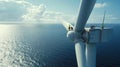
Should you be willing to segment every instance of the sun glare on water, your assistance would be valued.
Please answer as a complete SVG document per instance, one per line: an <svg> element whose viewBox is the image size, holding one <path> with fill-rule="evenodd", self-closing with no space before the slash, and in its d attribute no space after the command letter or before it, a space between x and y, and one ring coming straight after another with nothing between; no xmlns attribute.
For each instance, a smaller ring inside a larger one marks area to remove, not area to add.
<svg viewBox="0 0 120 67"><path fill-rule="evenodd" d="M26 41L21 40L22 37L20 34L21 37L18 37L19 33L17 33L17 31L14 26L14 29L13 26L4 25L0 25L0 67L9 67L7 66L12 67L28 67L30 66L35 67L32 65L36 65L34 64L39 65L33 60L32 59L27 53L27 52L31 50L31 48L27 46L24 45L29 45L29 43L24 42Z"/></svg>

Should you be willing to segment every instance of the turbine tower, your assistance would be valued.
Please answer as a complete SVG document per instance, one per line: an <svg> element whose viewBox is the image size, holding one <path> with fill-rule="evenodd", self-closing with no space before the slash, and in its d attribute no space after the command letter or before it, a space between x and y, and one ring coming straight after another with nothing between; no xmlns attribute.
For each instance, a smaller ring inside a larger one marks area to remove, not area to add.
<svg viewBox="0 0 120 67"><path fill-rule="evenodd" d="M111 29L107 28L98 27L92 26L89 28L85 28L85 26L90 15L93 9L96 2L96 0L81 0L80 8L77 21L76 22L75 26L72 26L71 24L64 21L62 21L65 28L68 30L67 37L75 43L75 48L76 56L78 67L96 67L96 44L100 44L99 43L107 41L110 33L111 33ZM72 30L70 30L70 27L72 27Z"/></svg>

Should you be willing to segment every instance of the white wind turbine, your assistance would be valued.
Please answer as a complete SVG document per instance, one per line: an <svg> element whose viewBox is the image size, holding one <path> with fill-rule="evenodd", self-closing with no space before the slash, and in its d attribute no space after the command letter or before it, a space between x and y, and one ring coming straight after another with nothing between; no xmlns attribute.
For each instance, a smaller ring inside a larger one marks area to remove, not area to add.
<svg viewBox="0 0 120 67"><path fill-rule="evenodd" d="M74 27L71 24L64 21L62 21L65 28L68 30L67 37L72 40L75 44L75 48L77 61L78 67L96 67L96 44L107 41L110 33L112 32L111 29L102 27L97 28L99 27L92 26L89 28L85 28L86 23L92 11L92 9L93 9L96 2L96 0L81 0L80 9L77 21ZM104 25L104 21L105 15L103 19L103 23Z"/></svg>

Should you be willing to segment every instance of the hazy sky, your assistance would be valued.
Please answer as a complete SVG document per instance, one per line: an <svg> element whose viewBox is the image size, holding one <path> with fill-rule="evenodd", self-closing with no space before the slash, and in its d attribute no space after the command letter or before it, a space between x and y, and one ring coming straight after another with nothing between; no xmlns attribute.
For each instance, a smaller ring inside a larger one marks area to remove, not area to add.
<svg viewBox="0 0 120 67"><path fill-rule="evenodd" d="M44 22L51 23L60 23L59 20L59 19L63 19L69 22L75 22L76 20L77 15L78 13L78 9L80 2L80 0L0 0L0 22L33 22L46 23ZM120 8L119 6L120 0L97 0L97 2L93 11L90 17L88 22L101 23L102 21L103 14L106 9L107 12L106 17L106 21L104 22L109 23L116 23L120 22Z"/></svg>

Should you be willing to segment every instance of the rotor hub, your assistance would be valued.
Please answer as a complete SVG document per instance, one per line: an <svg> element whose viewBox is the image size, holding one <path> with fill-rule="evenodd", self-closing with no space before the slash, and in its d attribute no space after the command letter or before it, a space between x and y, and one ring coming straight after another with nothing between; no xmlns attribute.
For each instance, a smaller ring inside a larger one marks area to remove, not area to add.
<svg viewBox="0 0 120 67"><path fill-rule="evenodd" d="M80 32L70 31L68 31L67 36L71 41L76 42L80 40L82 40L83 42L82 35Z"/></svg>

